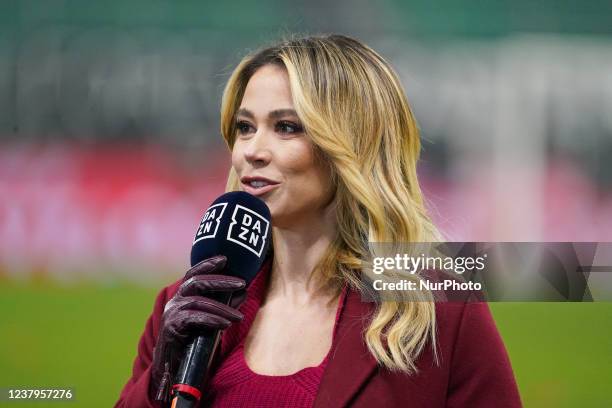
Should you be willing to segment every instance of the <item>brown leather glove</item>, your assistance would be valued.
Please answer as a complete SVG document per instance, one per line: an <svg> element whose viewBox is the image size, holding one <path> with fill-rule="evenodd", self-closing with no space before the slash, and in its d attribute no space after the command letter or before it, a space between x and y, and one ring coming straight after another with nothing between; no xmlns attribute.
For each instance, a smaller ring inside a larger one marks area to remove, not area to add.
<svg viewBox="0 0 612 408"><path fill-rule="evenodd" d="M190 269L186 274L183 282L175 295L165 306L159 335L154 351L149 392L153 400L167 402L170 384L179 366L188 342L201 332L213 329L227 329L232 323L243 320L243 315L236 309L246 298L245 281L239 278L220 274L225 267L227 259L223 256L216 256L202 261ZM208 297L218 292L233 293L230 307Z"/></svg>

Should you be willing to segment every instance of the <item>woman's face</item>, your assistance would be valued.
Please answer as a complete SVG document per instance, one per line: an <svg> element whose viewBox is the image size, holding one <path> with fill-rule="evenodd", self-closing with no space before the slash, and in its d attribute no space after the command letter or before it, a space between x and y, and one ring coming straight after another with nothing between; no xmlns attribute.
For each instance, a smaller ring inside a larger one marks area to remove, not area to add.
<svg viewBox="0 0 612 408"><path fill-rule="evenodd" d="M300 120L295 111L292 100L288 75L285 68L274 65L265 65L256 71L249 81L236 116L237 132L232 154L232 164L240 180L241 189L262 199L269 206L275 226L287 227L293 224L322 217L324 210L333 199L334 190L331 181L331 174L328 166L316 157L313 143L304 131Z"/></svg>

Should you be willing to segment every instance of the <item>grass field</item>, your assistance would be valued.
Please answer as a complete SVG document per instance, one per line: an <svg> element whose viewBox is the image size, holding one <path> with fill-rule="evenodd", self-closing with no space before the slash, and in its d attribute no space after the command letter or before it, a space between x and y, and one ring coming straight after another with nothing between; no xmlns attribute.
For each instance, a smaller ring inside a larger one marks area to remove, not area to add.
<svg viewBox="0 0 612 408"><path fill-rule="evenodd" d="M73 387L76 401L71 403L14 403L0 402L0 406L37 407L111 407L130 374L138 340L151 309L157 290L125 285L103 287L89 285L67 288L41 283L24 285L0 280L0 387ZM495 303L491 307L511 358L525 407L612 407L612 303Z"/></svg>

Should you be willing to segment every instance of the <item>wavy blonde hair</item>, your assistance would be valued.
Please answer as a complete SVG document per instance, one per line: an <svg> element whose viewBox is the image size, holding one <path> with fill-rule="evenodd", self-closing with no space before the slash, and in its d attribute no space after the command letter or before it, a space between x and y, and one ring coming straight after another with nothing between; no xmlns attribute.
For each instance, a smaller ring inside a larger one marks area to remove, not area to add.
<svg viewBox="0 0 612 408"><path fill-rule="evenodd" d="M336 188L336 202L337 236L313 272L324 283L339 285L345 283L365 294L371 289L358 274L366 272L361 264L372 255L370 242L430 242L440 240L439 234L426 212L416 170L420 147L418 129L406 97L396 73L378 53L357 40L342 35L330 35L288 39L245 57L233 71L224 90L221 111L221 132L229 148L233 148L236 132L235 116L250 78L259 68L267 64L275 64L287 69L295 109L314 145L330 165ZM436 357L436 315L431 293L405 291L397 301L378 301L364 336L368 348L378 362L389 369L413 373L418 370L414 362L429 341ZM239 182L232 168L227 183L227 191L239 190ZM419 279L415 275L407 279Z"/></svg>

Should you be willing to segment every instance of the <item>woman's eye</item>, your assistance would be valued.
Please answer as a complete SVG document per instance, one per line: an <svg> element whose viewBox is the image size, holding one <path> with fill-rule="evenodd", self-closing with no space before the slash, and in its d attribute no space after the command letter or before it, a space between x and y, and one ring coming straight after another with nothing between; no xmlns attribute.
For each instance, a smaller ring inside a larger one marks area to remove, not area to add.
<svg viewBox="0 0 612 408"><path fill-rule="evenodd" d="M252 127L249 123L242 121L238 121L236 124L236 128L239 134L246 134L250 131Z"/></svg>
<svg viewBox="0 0 612 408"><path fill-rule="evenodd" d="M303 128L298 124L292 122L282 121L276 125L276 127L278 132L292 134L299 133L303 132Z"/></svg>

